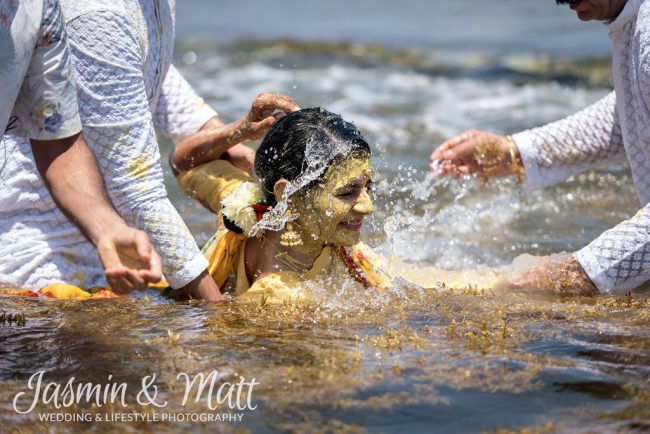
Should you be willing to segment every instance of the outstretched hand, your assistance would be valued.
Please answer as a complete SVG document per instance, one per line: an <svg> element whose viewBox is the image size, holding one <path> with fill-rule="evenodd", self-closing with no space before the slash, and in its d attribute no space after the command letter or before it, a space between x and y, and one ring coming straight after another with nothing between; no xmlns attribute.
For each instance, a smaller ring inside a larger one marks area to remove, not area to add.
<svg viewBox="0 0 650 434"><path fill-rule="evenodd" d="M100 260L104 268L108 283L115 292L125 292L145 289L148 283L158 282L162 277L162 270L160 257L154 249L146 233L130 227L123 227L100 238L97 243L97 249Z"/></svg>
<svg viewBox="0 0 650 434"><path fill-rule="evenodd" d="M441 176L450 175L457 177L464 175L481 174L487 177L500 176L505 176L513 173L513 166L510 156L510 146L509 139L504 136L476 130L468 130L457 136L442 143L430 156L430 169Z"/></svg>
<svg viewBox="0 0 650 434"><path fill-rule="evenodd" d="M535 258L529 255L521 255L527 257L520 262L526 261L530 262L530 258L534 258L536 263L531 267L511 276L506 276L497 284L495 289L500 292L556 295L567 296L593 296L599 294L599 291L574 255L562 253L549 256ZM517 264L518 260L514 260L513 267Z"/></svg>
<svg viewBox="0 0 650 434"><path fill-rule="evenodd" d="M278 93L261 93L255 99L250 110L242 121L238 129L240 141L259 139L270 129L280 116L299 110L300 108L292 98L286 95Z"/></svg>

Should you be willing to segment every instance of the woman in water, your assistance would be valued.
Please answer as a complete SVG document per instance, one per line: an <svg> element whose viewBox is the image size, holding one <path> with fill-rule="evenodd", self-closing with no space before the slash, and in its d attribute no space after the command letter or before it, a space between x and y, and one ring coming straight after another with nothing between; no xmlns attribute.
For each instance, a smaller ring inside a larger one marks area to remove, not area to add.
<svg viewBox="0 0 650 434"><path fill-rule="evenodd" d="M184 190L220 216L218 231L203 249L209 261L209 272L221 290L245 301L261 297L269 301L309 298L309 282L326 283L328 287L349 284L380 288L386 285L387 279L375 270L364 254L365 246L359 242L359 235L365 217L372 213L373 207L369 193L372 183L371 152L368 144L356 127L339 116L321 108L308 108L290 114L280 119L265 136L256 154L254 168L256 178L221 158L213 146L212 161L191 168L202 146L190 140L180 143L172 157L172 163L178 171L177 179Z"/></svg>

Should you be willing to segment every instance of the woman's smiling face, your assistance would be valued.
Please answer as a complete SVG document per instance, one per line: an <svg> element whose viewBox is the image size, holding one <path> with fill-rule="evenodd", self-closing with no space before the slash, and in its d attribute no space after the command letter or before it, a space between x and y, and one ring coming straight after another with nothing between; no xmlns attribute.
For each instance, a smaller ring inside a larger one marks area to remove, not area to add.
<svg viewBox="0 0 650 434"><path fill-rule="evenodd" d="M297 202L295 209L300 215L295 224L305 244L315 243L341 245L350 247L358 243L363 220L368 215L373 212L373 205L369 193L372 171L369 157L355 158L351 157L329 167L324 178L324 182L306 191Z"/></svg>

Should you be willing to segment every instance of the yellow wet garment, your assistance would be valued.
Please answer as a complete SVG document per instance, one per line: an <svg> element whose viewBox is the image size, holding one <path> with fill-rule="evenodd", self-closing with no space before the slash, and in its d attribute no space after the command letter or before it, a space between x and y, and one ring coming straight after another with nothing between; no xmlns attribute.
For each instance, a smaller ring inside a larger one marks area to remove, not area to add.
<svg viewBox="0 0 650 434"><path fill-rule="evenodd" d="M39 292L53 298L62 299L67 299L112 298L118 297L119 295L115 293L108 287L95 287L85 290L75 286L62 283L55 283L42 288Z"/></svg>
<svg viewBox="0 0 650 434"><path fill-rule="evenodd" d="M51 298L73 300L93 299L104 298L114 298L120 296L112 291L109 287L95 287L85 290L75 286L63 283L55 283L42 288L38 291L26 290L0 289L0 294L8 295L36 297L43 296Z"/></svg>
<svg viewBox="0 0 650 434"><path fill-rule="evenodd" d="M236 186L242 182L255 182L255 180L247 173L235 167L227 161L223 160L214 160L209 162L188 170L180 172L177 176L177 181L186 194L196 199L215 213L219 214L221 210L221 202L223 198L229 195Z"/></svg>
<svg viewBox="0 0 650 434"><path fill-rule="evenodd" d="M240 256L243 258L242 254L245 249L241 248L245 245L246 235L233 232L224 228L219 230L213 239L204 247L203 252L209 262L208 271L219 288L222 289L229 279L231 273L237 263Z"/></svg>
<svg viewBox="0 0 650 434"><path fill-rule="evenodd" d="M285 301L307 301L313 299L308 288L311 284L333 286L337 287L346 283L352 283L367 287L382 289L388 285L388 279L375 269L363 252L368 247L360 243L344 255L342 246L326 246L314 263L311 269L301 274L291 271L281 271L268 274L258 279L251 285L247 277L245 261L245 235L232 232L222 228L203 249L209 262L209 272L222 290L227 290L241 301L252 301L264 298L267 303L281 303ZM232 274L234 278L234 283L231 288L226 287Z"/></svg>

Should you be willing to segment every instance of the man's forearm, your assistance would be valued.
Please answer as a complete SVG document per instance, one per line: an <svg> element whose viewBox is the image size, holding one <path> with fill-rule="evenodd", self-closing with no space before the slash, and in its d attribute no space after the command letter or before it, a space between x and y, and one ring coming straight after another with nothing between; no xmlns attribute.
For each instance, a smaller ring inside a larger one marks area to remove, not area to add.
<svg viewBox="0 0 650 434"><path fill-rule="evenodd" d="M100 173L94 158L80 134L65 139L46 141L32 140L32 148L37 167L58 206L82 231L94 245L109 228L128 227L117 213L108 199Z"/></svg>
<svg viewBox="0 0 650 434"><path fill-rule="evenodd" d="M208 301L222 301L224 298L207 270L200 274L197 278L180 289L192 298L205 300Z"/></svg>
<svg viewBox="0 0 650 434"><path fill-rule="evenodd" d="M210 120L200 131L181 142L177 145L174 151L173 162L175 167L179 170L187 170L203 163L218 159L230 148L240 142L241 137L240 130L243 120L239 120L226 125L219 121Z"/></svg>

